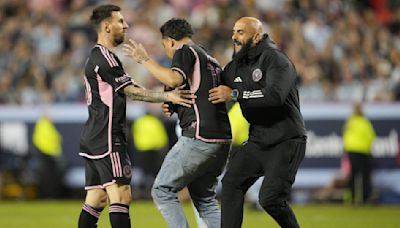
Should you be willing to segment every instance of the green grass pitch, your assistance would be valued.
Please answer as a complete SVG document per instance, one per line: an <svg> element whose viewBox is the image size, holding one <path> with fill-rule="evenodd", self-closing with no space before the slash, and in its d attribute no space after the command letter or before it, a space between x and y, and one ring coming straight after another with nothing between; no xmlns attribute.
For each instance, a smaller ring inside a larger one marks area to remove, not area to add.
<svg viewBox="0 0 400 228"><path fill-rule="evenodd" d="M295 205L293 208L297 216L302 228L326 227L345 228L361 227L362 228L396 228L400 227L400 206L376 206L356 207L340 205L307 205L301 206ZM81 206L81 202L77 201L36 201L28 202L0 201L0 227L9 228L68 228L77 227L77 219L79 215ZM159 228L167 227L159 213L151 201L134 201L131 206L130 210L131 214L132 227L144 227ZM279 227L268 215L263 212L250 210L245 207L243 228L274 227ZM184 209L189 221L190 227L196 227L192 209L190 203L184 203ZM103 228L110 227L107 213L107 209L104 210L99 222L99 228Z"/></svg>

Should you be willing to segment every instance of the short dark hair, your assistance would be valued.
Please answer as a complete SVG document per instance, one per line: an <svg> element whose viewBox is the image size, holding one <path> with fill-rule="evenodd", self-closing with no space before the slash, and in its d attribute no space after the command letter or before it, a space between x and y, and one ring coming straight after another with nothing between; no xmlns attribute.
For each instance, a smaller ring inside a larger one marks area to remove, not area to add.
<svg viewBox="0 0 400 228"><path fill-rule="evenodd" d="M107 5L100 5L98 6L94 9L90 18L91 24L95 27L93 28L98 29L99 26L102 21L112 16L112 12L117 11L121 11L121 8L118 6L110 4L105 4Z"/></svg>
<svg viewBox="0 0 400 228"><path fill-rule="evenodd" d="M163 37L169 37L179 41L183 38L187 37L191 38L193 34L193 31L190 24L184 19L172 18L166 22L160 27L160 31Z"/></svg>

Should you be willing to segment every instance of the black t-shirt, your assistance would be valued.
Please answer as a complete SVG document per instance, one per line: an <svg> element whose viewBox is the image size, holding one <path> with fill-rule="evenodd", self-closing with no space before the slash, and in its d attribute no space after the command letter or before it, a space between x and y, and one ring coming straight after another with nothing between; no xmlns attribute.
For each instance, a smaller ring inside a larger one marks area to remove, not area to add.
<svg viewBox="0 0 400 228"><path fill-rule="evenodd" d="M86 95L89 117L81 132L80 155L90 158L100 158L105 156L111 152L114 143L121 144L126 144L126 95L118 91L133 83L131 77L125 72L121 63L117 56L112 52L106 48L100 45L95 45L90 54L85 66L85 71L84 80L86 88Z"/></svg>
<svg viewBox="0 0 400 228"><path fill-rule="evenodd" d="M225 104L212 104L208 99L208 91L212 88L216 87L221 84L220 75L222 70L218 62L203 49L199 46L194 44L187 44L177 49L173 57L171 69L180 73L184 79L185 89L189 89L194 92L197 96L195 103L190 109L182 106L176 106L175 110L178 114L183 135L188 137L195 138L208 142L228 142L231 138L230 126Z"/></svg>

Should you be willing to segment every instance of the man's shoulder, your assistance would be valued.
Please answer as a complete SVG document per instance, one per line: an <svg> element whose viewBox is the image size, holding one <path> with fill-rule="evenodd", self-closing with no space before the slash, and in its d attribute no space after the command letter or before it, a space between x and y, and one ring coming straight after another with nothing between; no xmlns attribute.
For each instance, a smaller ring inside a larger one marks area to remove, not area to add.
<svg viewBox="0 0 400 228"><path fill-rule="evenodd" d="M223 68L224 71L228 71L232 69L235 64L238 64L233 60L232 60L226 64Z"/></svg>
<svg viewBox="0 0 400 228"><path fill-rule="evenodd" d="M93 46L90 52L90 56L93 56L102 55L100 48L100 46L98 45L94 45L96 46Z"/></svg>
<svg viewBox="0 0 400 228"><path fill-rule="evenodd" d="M288 56L281 50L277 48L269 47L270 48L265 48L262 53L261 55L263 55L267 57L268 58L272 57L273 58L277 58L288 59Z"/></svg>
<svg viewBox="0 0 400 228"><path fill-rule="evenodd" d="M195 43L186 43L188 44L184 44L177 49L178 52L178 50L191 52L191 53L199 55L200 54L209 55L209 54L205 47L199 44Z"/></svg>
<svg viewBox="0 0 400 228"><path fill-rule="evenodd" d="M276 66L274 65L283 66L287 66L292 64L290 59L289 58L282 50L275 48L266 48L262 53L259 58L263 58L262 60L263 64L265 64L271 66Z"/></svg>
<svg viewBox="0 0 400 228"><path fill-rule="evenodd" d="M176 49L175 54L174 52L174 57L177 56L183 56L181 55L188 57L186 56L190 56L189 55L194 57L194 53L195 51L193 47L191 45L187 44L185 44L178 46Z"/></svg>
<svg viewBox="0 0 400 228"><path fill-rule="evenodd" d="M179 46L176 48L176 51L190 51L191 49L190 50L191 46L193 49L193 45L191 44L183 44Z"/></svg>
<svg viewBox="0 0 400 228"><path fill-rule="evenodd" d="M94 63L98 63L101 60L105 58L100 49L98 46L94 46L91 50L89 56L89 60Z"/></svg>
<svg viewBox="0 0 400 228"><path fill-rule="evenodd" d="M90 55L90 61L94 63L96 65L103 67L115 67L120 65L117 60L117 56L112 52L106 48L100 45L95 45L92 49Z"/></svg>

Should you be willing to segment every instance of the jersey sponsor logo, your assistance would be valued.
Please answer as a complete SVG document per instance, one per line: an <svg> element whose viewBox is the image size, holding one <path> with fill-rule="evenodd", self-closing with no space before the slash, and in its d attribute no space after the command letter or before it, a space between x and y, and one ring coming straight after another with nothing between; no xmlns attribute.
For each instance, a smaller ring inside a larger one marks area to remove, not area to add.
<svg viewBox="0 0 400 228"><path fill-rule="evenodd" d="M264 97L264 96L261 90L256 90L252 91L244 91L243 94L243 99L261 98Z"/></svg>
<svg viewBox="0 0 400 228"><path fill-rule="evenodd" d="M235 78L234 81L235 82L239 83L243 81L242 80L239 76Z"/></svg>
<svg viewBox="0 0 400 228"><path fill-rule="evenodd" d="M256 82L260 81L261 80L263 75L262 76L262 71L258 68L254 70L252 74L253 81Z"/></svg>
<svg viewBox="0 0 400 228"><path fill-rule="evenodd" d="M120 77L116 77L115 80L117 83L127 81L130 79L130 76L126 74L124 74L124 75Z"/></svg>

